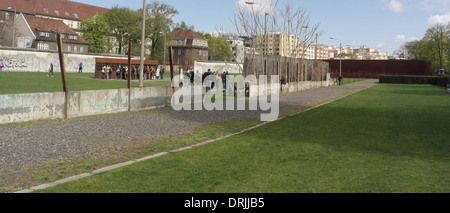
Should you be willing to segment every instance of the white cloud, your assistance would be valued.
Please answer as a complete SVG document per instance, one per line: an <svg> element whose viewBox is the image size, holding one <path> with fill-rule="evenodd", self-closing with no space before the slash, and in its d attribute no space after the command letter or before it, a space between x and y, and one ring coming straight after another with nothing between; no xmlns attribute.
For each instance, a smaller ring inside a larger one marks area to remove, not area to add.
<svg viewBox="0 0 450 213"><path fill-rule="evenodd" d="M408 42L412 41L419 40L418 38L413 36L408 38L404 35L400 34L396 36L393 39L395 42L400 43Z"/></svg>
<svg viewBox="0 0 450 213"><path fill-rule="evenodd" d="M383 8L386 10L390 10L388 11L399 13L399 12L403 12L403 7L402 3L401 3L397 0L392 0Z"/></svg>
<svg viewBox="0 0 450 213"><path fill-rule="evenodd" d="M406 39L405 35L402 35L400 34L398 35L392 39L396 42L401 43L406 41Z"/></svg>
<svg viewBox="0 0 450 213"><path fill-rule="evenodd" d="M376 46L378 49L382 49L386 47L386 45L382 43L381 43Z"/></svg>
<svg viewBox="0 0 450 213"><path fill-rule="evenodd" d="M445 25L450 23L450 11L449 13L442 15L437 15L429 17L427 24L431 26L437 24L443 24Z"/></svg>

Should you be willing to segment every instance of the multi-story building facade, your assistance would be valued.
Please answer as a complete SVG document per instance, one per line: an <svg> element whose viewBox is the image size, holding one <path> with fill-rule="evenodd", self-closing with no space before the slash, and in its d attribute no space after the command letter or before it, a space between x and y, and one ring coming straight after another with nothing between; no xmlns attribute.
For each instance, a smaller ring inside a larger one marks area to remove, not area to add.
<svg viewBox="0 0 450 213"><path fill-rule="evenodd" d="M190 30L182 29L177 28L172 33L173 36L168 46L172 47L174 64L179 66L186 70L194 66L195 61L208 61L208 54L209 48L207 39Z"/></svg>
<svg viewBox="0 0 450 213"><path fill-rule="evenodd" d="M81 21L95 15L106 13L109 9L94 6L66 0L0 0L0 27L3 32L14 32L12 33L2 33L0 36L0 46L12 46L17 47L18 45L20 35L15 33L16 31L20 31L15 25L18 20L19 14L21 14L43 18L57 20L62 22L69 27L72 31L81 36L80 25ZM59 31L63 29L53 29L51 30Z"/></svg>
<svg viewBox="0 0 450 213"><path fill-rule="evenodd" d="M295 57L297 58L301 56L300 52L301 46L298 36L283 34L280 32L271 32L265 35L259 35L253 36L252 41L255 43L251 46L255 47L255 52L265 55L278 55L286 57Z"/></svg>
<svg viewBox="0 0 450 213"><path fill-rule="evenodd" d="M301 42L298 36L292 35L283 34L279 32L271 32L266 35L259 35L252 38L257 53L265 55L279 55L284 57L301 58L314 60L317 59L317 60L328 59L329 57L328 45L322 44L305 44Z"/></svg>
<svg viewBox="0 0 450 213"><path fill-rule="evenodd" d="M358 48L353 50L357 58L363 60L388 60L388 54L387 52L383 52L379 50L362 46Z"/></svg>
<svg viewBox="0 0 450 213"><path fill-rule="evenodd" d="M335 59L354 60L388 60L388 52L385 52L375 49L362 46L358 48L336 47L331 47L330 50L329 58L331 59Z"/></svg>
<svg viewBox="0 0 450 213"><path fill-rule="evenodd" d="M31 44L23 44L23 40L24 41L28 40L29 42L34 41L35 45L35 48L43 50L58 50L57 41L57 34L60 34L63 42L63 51L67 52L82 53L88 53L88 42L86 41L79 35L69 27L63 22L61 20L51 19L28 15L25 15L21 13L16 21L17 30L17 34L21 36L18 40L18 45L23 48L27 48L31 47Z"/></svg>

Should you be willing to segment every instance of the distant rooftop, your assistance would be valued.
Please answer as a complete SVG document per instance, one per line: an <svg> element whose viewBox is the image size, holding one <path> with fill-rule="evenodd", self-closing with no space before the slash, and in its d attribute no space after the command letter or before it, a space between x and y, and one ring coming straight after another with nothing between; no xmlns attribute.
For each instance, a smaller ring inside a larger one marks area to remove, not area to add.
<svg viewBox="0 0 450 213"><path fill-rule="evenodd" d="M75 20L80 21L96 15L106 13L109 9L66 0L0 0L0 10L5 10L14 11L16 8L16 12L21 13L32 15L37 15L48 16L63 19Z"/></svg>
<svg viewBox="0 0 450 213"><path fill-rule="evenodd" d="M172 33L174 37L172 38L175 39L200 39L205 40L205 38L190 30L183 29L177 28Z"/></svg>

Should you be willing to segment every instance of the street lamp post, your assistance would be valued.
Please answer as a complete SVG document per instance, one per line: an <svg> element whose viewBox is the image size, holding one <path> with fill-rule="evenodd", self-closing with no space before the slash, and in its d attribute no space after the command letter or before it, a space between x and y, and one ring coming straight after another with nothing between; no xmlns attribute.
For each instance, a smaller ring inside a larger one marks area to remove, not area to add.
<svg viewBox="0 0 450 213"><path fill-rule="evenodd" d="M315 47L316 45L315 50L315 59L317 62L318 56L318 33L316 33L316 43Z"/></svg>
<svg viewBox="0 0 450 213"><path fill-rule="evenodd" d="M166 52L167 38L167 34L164 34L165 38L164 39L164 49L163 64L163 69L166 70ZM161 31L160 34L163 34Z"/></svg>
<svg viewBox="0 0 450 213"><path fill-rule="evenodd" d="M262 68L264 71L265 73L264 62L264 55L266 55L268 54L267 47L269 44L268 45L267 26L267 16L270 15L269 12L266 11L264 15L265 15L264 20L264 33L262 41L261 54L261 58ZM252 2L244 2L247 4L252 6L252 12L253 10L253 5L258 4L264 7L264 5L258 3ZM255 34L257 31L257 21L255 18ZM256 52L256 45L254 45L255 50ZM259 37L257 34L256 37ZM256 65L255 68L256 70Z"/></svg>
<svg viewBox="0 0 450 213"><path fill-rule="evenodd" d="M338 40L340 43L340 53L339 57L340 61L340 76L338 77L342 77L342 43L339 39L333 38L329 38L332 40Z"/></svg>

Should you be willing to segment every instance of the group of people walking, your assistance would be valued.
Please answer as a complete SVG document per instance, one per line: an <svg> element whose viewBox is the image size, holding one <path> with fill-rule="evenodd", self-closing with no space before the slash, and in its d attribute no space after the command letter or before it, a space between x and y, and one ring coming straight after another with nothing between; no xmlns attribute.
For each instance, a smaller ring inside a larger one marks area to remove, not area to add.
<svg viewBox="0 0 450 213"><path fill-rule="evenodd" d="M155 80L164 79L164 73L165 71L163 67L153 66L146 66L143 71L143 79L146 80ZM124 79L122 80L127 80L129 76L128 75L129 70L128 66L124 66L120 65L118 66L117 66L114 74L115 74L117 80ZM107 65L108 66L103 66L102 71L102 79L112 79L113 69L111 66ZM140 79L140 75L139 68L132 64L131 69L131 80L133 80Z"/></svg>

